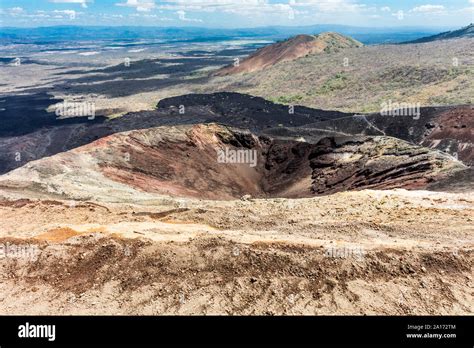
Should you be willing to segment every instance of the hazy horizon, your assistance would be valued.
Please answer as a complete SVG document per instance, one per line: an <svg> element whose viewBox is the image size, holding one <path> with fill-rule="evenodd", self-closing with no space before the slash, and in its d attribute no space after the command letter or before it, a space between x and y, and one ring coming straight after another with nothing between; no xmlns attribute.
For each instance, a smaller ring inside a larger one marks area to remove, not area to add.
<svg viewBox="0 0 474 348"><path fill-rule="evenodd" d="M365 29L390 30L400 30L427 29L434 30L439 29L452 30L468 26L473 23L467 23L464 25L426 25L388 26L376 26L354 25L348 25L332 23L301 25L267 25L250 27L238 26L221 28L223 27L201 26L187 26L171 25L167 26L151 25L122 25L118 24L102 25L61 24L55 25L23 26L5 26L0 23L0 28L9 29L31 29L54 28L116 28L145 28L168 29L186 29L190 30L194 29L231 30L246 30L272 28L304 28L322 26L334 26Z"/></svg>

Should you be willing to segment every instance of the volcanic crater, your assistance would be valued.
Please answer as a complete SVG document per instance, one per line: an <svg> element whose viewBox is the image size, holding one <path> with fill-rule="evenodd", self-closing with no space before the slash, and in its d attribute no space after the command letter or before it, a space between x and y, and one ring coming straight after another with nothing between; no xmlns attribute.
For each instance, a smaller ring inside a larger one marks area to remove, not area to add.
<svg viewBox="0 0 474 348"><path fill-rule="evenodd" d="M101 171L108 178L146 192L177 196L208 199L229 200L249 195L256 198L300 198L333 193L347 190L405 188L411 189L424 188L431 182L454 170L463 169L463 165L448 155L420 147L391 137L328 137L314 144L305 142L274 139L264 135L258 136L248 131L215 124L201 124L192 126L162 127L116 134L78 150L85 151L92 149ZM230 153L242 155L224 162L219 160L219 154Z"/></svg>

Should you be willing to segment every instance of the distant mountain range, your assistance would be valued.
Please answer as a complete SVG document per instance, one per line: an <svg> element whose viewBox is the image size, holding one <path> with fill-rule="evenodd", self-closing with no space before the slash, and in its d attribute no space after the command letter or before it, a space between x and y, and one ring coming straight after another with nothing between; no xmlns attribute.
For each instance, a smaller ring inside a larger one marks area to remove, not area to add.
<svg viewBox="0 0 474 348"><path fill-rule="evenodd" d="M161 39L166 41L201 42L208 42L246 38L263 39L278 41L300 34L314 35L326 32L337 32L351 37L365 44L398 43L414 40L454 28L432 27L428 28L419 27L383 28L357 27L327 24L329 25L298 26L290 27L281 26L237 29L223 29L192 27L131 27L59 26L32 28L20 28L2 27L0 33L0 41L10 43L33 43L37 44L64 41L111 40Z"/></svg>
<svg viewBox="0 0 474 348"><path fill-rule="evenodd" d="M421 43L442 40L460 38L473 38L474 36L474 25L472 22L471 24L465 27L458 30L449 31L434 35L426 37L421 38L416 40L405 42L408 43Z"/></svg>

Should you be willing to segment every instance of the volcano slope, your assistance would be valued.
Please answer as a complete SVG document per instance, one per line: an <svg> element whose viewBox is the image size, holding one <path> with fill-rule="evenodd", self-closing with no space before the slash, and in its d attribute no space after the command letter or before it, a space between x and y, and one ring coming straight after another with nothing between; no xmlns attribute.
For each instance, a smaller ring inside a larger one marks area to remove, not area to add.
<svg viewBox="0 0 474 348"><path fill-rule="evenodd" d="M315 54L310 54L297 59L278 63L261 70L238 74L219 76L214 75L205 85L194 91L200 93L222 91L233 91L258 96L284 104L298 104L318 108L348 112L380 112L382 102L419 103L423 106L472 104L474 92L474 38L460 38L456 39L435 41L421 44L389 45L372 45L342 49L336 52Z"/></svg>
<svg viewBox="0 0 474 348"><path fill-rule="evenodd" d="M259 71L272 66L278 63L292 61L308 55L326 52L327 53L336 52L343 49L362 47L363 44L351 38L337 33L326 32L318 35L298 35L287 40L270 45L258 50L240 63L223 68L214 73L217 76L222 76Z"/></svg>
<svg viewBox="0 0 474 348"><path fill-rule="evenodd" d="M31 162L0 177L2 232L0 239L6 253L0 260L0 313L5 314L228 314L467 314L474 312L472 287L474 198L471 190L460 193L437 193L418 190L452 173L464 172L464 165L448 155L389 137L326 137L315 143L281 139L215 124L198 124L144 128L112 134L71 150ZM257 164L253 167L246 163L219 163L217 151L222 149L256 151Z"/></svg>
<svg viewBox="0 0 474 348"><path fill-rule="evenodd" d="M98 178L103 176L110 182L111 180L140 191L164 195L222 200L239 198L246 195L264 198L274 197L299 198L350 190L405 188L409 189L426 188L429 183L440 180L452 173L465 170L465 166L450 156L389 137L361 137L325 138L315 144L284 140L276 140L266 136L257 136L249 132L212 124L188 126L163 127L120 133L106 137L71 151L30 163L0 178L0 187L12 189L29 190L33 193L40 188L44 191L54 192L67 198L72 190L84 191L88 194L101 192L104 200L107 196L105 188L118 192L119 188L114 190ZM86 190L79 184L88 181Z"/></svg>
<svg viewBox="0 0 474 348"><path fill-rule="evenodd" d="M474 117L472 106L458 106L421 108L419 118L400 116L396 117L377 114L357 115L342 112L321 110L298 106L290 107L273 103L264 99L243 94L225 92L209 94L194 94L160 100L155 111L146 111L128 114L122 117L104 122L85 122L45 127L24 135L12 137L0 137L0 173L5 173L32 161L85 145L103 137L120 132L164 126L210 123L216 122L222 124L247 129L257 134L266 134L273 138L278 138L290 140L303 137L307 142L316 143L326 137L357 136L389 136L402 139L411 143L444 151L458 158L468 165L472 164L474 133L472 124Z"/></svg>
<svg viewBox="0 0 474 348"><path fill-rule="evenodd" d="M215 122L247 129L257 133L266 128L282 126L292 127L351 115L333 111L327 111L295 106L292 118L288 118L288 107L270 102L263 99L236 93L217 93L208 95L188 95L176 98L171 98L160 101L156 110L130 113L122 117L102 122L91 121L75 122L68 124L59 124L53 127L43 127L35 131L22 135L0 137L0 173L4 173L21 166L31 161L66 151L84 145L108 135L126 131L168 125L198 124Z"/></svg>
<svg viewBox="0 0 474 348"><path fill-rule="evenodd" d="M349 118L342 118L323 121L310 125L305 125L304 128L324 130L342 134L391 136L424 146L446 152L458 158L468 165L474 165L474 108L471 104L466 106L421 108L419 116L383 116L379 114L355 115Z"/></svg>
<svg viewBox="0 0 474 348"><path fill-rule="evenodd" d="M188 111L194 114L212 114L221 118L207 119L211 122L218 122L242 128L248 128L255 132L262 132L271 136L292 139L304 137L306 141L315 143L328 136L363 136L367 135L395 137L416 144L446 152L457 157L468 165L472 165L474 161L474 107L470 105L420 108L419 115L411 116L402 116L406 111L402 109L396 110L400 116L384 116L379 113L363 114L358 114L319 110L300 106L287 106L272 103L261 98L235 93L214 93L212 94L194 94L170 98L160 101L157 106L159 110L170 110L170 113L177 115L179 106L185 106Z"/></svg>

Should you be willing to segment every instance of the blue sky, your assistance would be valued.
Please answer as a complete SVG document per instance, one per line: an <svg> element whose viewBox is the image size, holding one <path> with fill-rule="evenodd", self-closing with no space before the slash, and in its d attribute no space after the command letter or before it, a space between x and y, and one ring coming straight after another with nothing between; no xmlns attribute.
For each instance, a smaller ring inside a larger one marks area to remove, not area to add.
<svg viewBox="0 0 474 348"><path fill-rule="evenodd" d="M0 25L22 27L60 25L125 25L170 26L228 27L252 27L274 25L290 25L339 24L374 27L386 27L407 26L462 27L474 21L474 0L334 0L0 0Z"/></svg>

